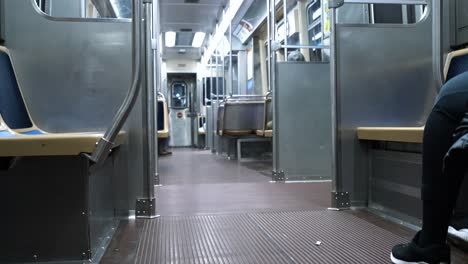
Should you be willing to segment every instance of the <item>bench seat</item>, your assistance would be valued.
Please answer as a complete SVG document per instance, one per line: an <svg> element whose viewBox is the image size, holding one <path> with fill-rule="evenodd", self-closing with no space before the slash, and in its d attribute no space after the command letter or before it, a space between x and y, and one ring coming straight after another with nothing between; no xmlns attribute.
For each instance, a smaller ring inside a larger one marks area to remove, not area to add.
<svg viewBox="0 0 468 264"><path fill-rule="evenodd" d="M358 139L362 140L379 141L404 142L405 143L422 143L423 137L424 127L359 127L357 130Z"/></svg>
<svg viewBox="0 0 468 264"><path fill-rule="evenodd" d="M91 153L95 150L96 144L103 136L103 133L92 132L88 133L60 133L54 134L28 135L12 134L14 136L0 137L0 157L34 156L75 156L84 153ZM115 141L115 147L116 147L124 143L125 137L125 132L120 132Z"/></svg>
<svg viewBox="0 0 468 264"><path fill-rule="evenodd" d="M161 130L157 132L158 138L162 139L167 138L169 138L169 130L167 129L165 130Z"/></svg>
<svg viewBox="0 0 468 264"><path fill-rule="evenodd" d="M270 138L273 137L273 131L271 130L257 130L256 133L257 136Z"/></svg>

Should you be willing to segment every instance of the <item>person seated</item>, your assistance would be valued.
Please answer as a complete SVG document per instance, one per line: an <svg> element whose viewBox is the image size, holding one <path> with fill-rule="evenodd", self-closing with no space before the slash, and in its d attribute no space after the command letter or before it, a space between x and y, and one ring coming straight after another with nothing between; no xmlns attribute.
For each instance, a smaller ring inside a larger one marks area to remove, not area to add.
<svg viewBox="0 0 468 264"><path fill-rule="evenodd" d="M161 138L163 139L158 139L158 150L159 156L165 156L172 155L172 153L173 152L169 151L169 139L167 138Z"/></svg>
<svg viewBox="0 0 468 264"><path fill-rule="evenodd" d="M447 243L447 236L449 224L455 207L462 183L468 167L468 113L468 71L451 79L443 86L426 123L423 139L422 164L422 198L423 206L422 229L418 232L410 243L396 246L391 250L391 261L396 264L426 263L430 264L443 263L451 263L450 248Z"/></svg>
<svg viewBox="0 0 468 264"><path fill-rule="evenodd" d="M288 61L295 61L300 62L298 61L302 62L305 61L305 57L304 56L299 50L294 50L296 51L292 51L288 56Z"/></svg>

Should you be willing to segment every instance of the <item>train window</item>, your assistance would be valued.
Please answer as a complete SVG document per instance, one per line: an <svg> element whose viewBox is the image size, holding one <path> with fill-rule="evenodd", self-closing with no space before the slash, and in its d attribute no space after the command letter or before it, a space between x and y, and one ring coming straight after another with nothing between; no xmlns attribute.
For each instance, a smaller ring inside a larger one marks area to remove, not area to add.
<svg viewBox="0 0 468 264"><path fill-rule="evenodd" d="M39 9L45 13L49 13L50 12L46 10L48 10L48 6L49 6L47 1L45 0L35 0L37 5L38 5Z"/></svg>
<svg viewBox="0 0 468 264"><path fill-rule="evenodd" d="M187 108L188 106L187 93L187 86L185 83L181 82L175 82L172 84L171 95L171 103L172 101L171 107L174 108Z"/></svg>
<svg viewBox="0 0 468 264"><path fill-rule="evenodd" d="M233 94L239 94L239 86L238 81L239 83L238 72L238 51L234 51L233 49L232 54L232 73L231 71L232 76L231 81L232 79L231 87L231 91L229 91Z"/></svg>
<svg viewBox="0 0 468 264"><path fill-rule="evenodd" d="M420 5L409 5L387 4L374 4L369 6L370 12L370 23L375 24L414 24L418 22L423 19L426 11L426 6Z"/></svg>
<svg viewBox="0 0 468 264"><path fill-rule="evenodd" d="M110 0L106 1L98 0L35 0L35 3L39 10L46 14L54 17L67 18L131 18L131 0Z"/></svg>

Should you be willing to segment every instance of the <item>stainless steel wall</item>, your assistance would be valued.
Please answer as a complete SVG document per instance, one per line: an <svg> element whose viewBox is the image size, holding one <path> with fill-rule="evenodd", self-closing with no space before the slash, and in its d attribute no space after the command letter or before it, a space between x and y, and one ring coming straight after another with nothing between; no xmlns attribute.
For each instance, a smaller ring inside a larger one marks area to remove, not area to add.
<svg viewBox="0 0 468 264"><path fill-rule="evenodd" d="M367 196L367 159L364 147L358 141L356 135L356 128L362 126L419 126L423 125L432 106L436 95L432 73L431 20L430 15L419 23L412 25L350 25L341 24L337 25L338 74L339 130L339 137L341 157L340 165L342 174L343 190L351 192L352 200L357 203L365 201Z"/></svg>
<svg viewBox="0 0 468 264"><path fill-rule="evenodd" d="M6 46L11 50L13 61L26 103L36 124L43 129L52 132L72 132L105 130L112 120L115 113L123 100L131 81L131 29L130 20L118 20L60 19L48 17L39 11L32 0L17 0L13 1L4 1L5 9L5 26ZM116 180L118 195L118 211L124 211L134 208L135 198L142 193L142 137L141 104L139 100L125 129L128 134L127 144L122 147L121 175Z"/></svg>
<svg viewBox="0 0 468 264"><path fill-rule="evenodd" d="M277 137L274 142L278 142L278 165L280 170L284 171L286 181L327 180L331 179L331 111L330 88L330 64L300 63L289 63L279 63L277 67L277 104L276 108L277 114L277 134L273 135Z"/></svg>

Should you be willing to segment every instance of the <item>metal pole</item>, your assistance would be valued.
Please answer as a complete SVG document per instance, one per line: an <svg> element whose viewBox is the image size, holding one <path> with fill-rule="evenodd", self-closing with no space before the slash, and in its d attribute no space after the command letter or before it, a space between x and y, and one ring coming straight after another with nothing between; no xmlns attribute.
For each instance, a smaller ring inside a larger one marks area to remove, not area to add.
<svg viewBox="0 0 468 264"><path fill-rule="evenodd" d="M339 164L339 154L337 140L338 142L338 131L337 108L337 50L336 43L337 39L336 30L336 7L330 7L330 21L331 25L330 30L330 56L331 78L331 115L332 145L331 149L332 151L332 158L331 162L332 168L332 192L336 192L336 191L341 189L341 184L339 176L339 172L338 168Z"/></svg>
<svg viewBox="0 0 468 264"><path fill-rule="evenodd" d="M215 137L214 146L215 144L215 150L216 154L219 154L219 145L218 126L217 126L219 101L219 86L220 88L219 76L220 60L219 62L220 57L218 53L215 58L216 58L216 72L215 70L216 76L216 93L215 91L216 97L216 103L214 109L213 107L214 116L215 114L214 126L216 130ZM219 48L219 44L218 43L218 48ZM219 49L218 50L217 48L218 52L219 54Z"/></svg>
<svg viewBox="0 0 468 264"><path fill-rule="evenodd" d="M153 218L157 217L156 212L156 203L154 185L154 181L156 174L156 169L155 138L158 136L155 128L155 98L153 77L153 58L154 60L152 45L152 17L153 13L152 6L152 0L144 0L145 22L145 29L143 46L145 51L145 67L143 72L145 80L143 98L143 130L146 137L143 141L143 163L145 167L145 173L143 181L143 197L138 199L136 205L136 218Z"/></svg>
<svg viewBox="0 0 468 264"><path fill-rule="evenodd" d="M441 0L432 0L433 24L432 26L433 30L432 42L433 50L433 74L435 79L436 87L437 92L439 92L444 82L444 74L442 65L444 60L443 43L443 4Z"/></svg>
<svg viewBox="0 0 468 264"><path fill-rule="evenodd" d="M160 91L161 83L161 65L159 60L160 58L159 53L160 55L159 37L160 33L159 18L159 1L155 1L153 5L152 25L153 27L151 41L153 53L153 64L156 68L152 71L154 83L153 88L153 95L155 99L154 108L154 123L155 121L154 147L155 151L154 152L155 165L154 176L154 185L158 186L160 185L159 166L159 154L158 125L159 118L158 107L159 102L158 99L158 92ZM164 117L164 111L163 114Z"/></svg>
<svg viewBox="0 0 468 264"><path fill-rule="evenodd" d="M106 159L110 153L115 143L114 142L116 138L126 121L135 104L140 90L141 70L141 35L142 31L141 14L141 0L133 0L132 17L132 33L133 59L134 63L133 68L133 78L132 85L114 118L111 125L107 130L103 137L99 140L95 149L91 156L86 156L99 167Z"/></svg>
<svg viewBox="0 0 468 264"><path fill-rule="evenodd" d="M267 56L266 56L268 60L267 68L268 78L268 92L272 92L271 81L271 36L271 24L270 19L271 21L270 10L270 4L271 0L266 0L267 4L267 14L268 12L267 19Z"/></svg>
<svg viewBox="0 0 468 264"><path fill-rule="evenodd" d="M287 55L288 47L287 49L288 43L288 35L289 29L287 13L287 0L283 0L283 16L284 26L285 30L284 31L285 36L284 43L284 61L288 62L288 53Z"/></svg>
<svg viewBox="0 0 468 264"><path fill-rule="evenodd" d="M233 83L233 59L232 52L233 54L232 45L232 20L231 18L229 29L229 41L230 45L229 49L230 51L229 56L230 60L229 69L229 89L228 93L231 94L233 93L232 85ZM232 1L230 1L230 6L233 6L231 5Z"/></svg>
<svg viewBox="0 0 468 264"><path fill-rule="evenodd" d="M278 148L279 142L278 115L278 93L276 85L276 51L271 48L271 44L276 40L275 27L275 0L270 0L269 10L268 10L270 18L269 29L271 39L270 40L270 50L271 52L269 62L270 60L271 80L270 84L273 94L273 144L273 175L272 180L278 182L285 181L284 173L279 167L279 153Z"/></svg>
<svg viewBox="0 0 468 264"><path fill-rule="evenodd" d="M214 83L213 78L214 80L213 67L213 56L211 56L210 61L210 70L211 74L210 83L210 97L211 117L212 115L211 122L211 131L209 131L211 139L211 152L214 153L215 153L215 142L214 144L215 138L215 122L214 103Z"/></svg>
<svg viewBox="0 0 468 264"><path fill-rule="evenodd" d="M338 41L336 20L337 21L336 9L340 7L343 3L341 2L333 2L333 5L329 6L331 23L330 42L330 56L331 78L331 110L332 148L331 146L332 154L331 160L332 174L332 179L331 208L342 209L348 209L351 205L349 192L344 192L343 179L343 175L341 167L340 119L339 94L340 96L338 67L339 59L337 55L337 47Z"/></svg>

